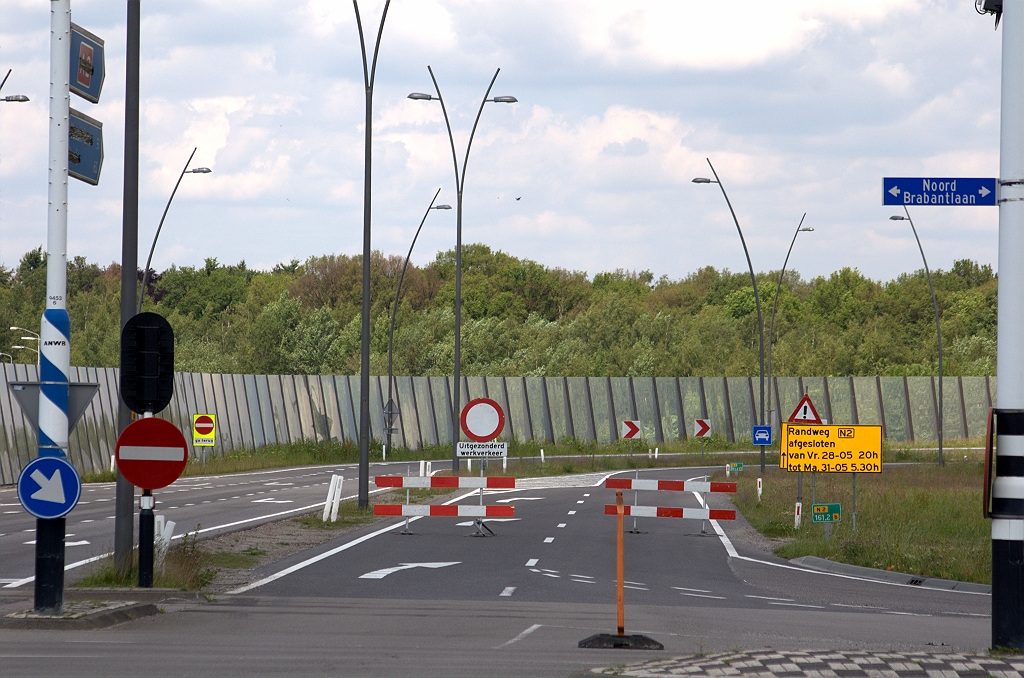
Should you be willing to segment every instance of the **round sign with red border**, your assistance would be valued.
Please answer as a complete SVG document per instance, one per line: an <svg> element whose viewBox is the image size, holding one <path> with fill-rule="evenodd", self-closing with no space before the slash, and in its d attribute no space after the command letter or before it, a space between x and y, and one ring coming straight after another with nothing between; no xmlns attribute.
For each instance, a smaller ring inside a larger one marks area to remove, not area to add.
<svg viewBox="0 0 1024 678"><path fill-rule="evenodd" d="M461 412L461 427L466 436L477 442L490 442L497 438L503 429L505 422L505 415L500 405L494 400L487 398L478 398L468 402Z"/></svg>
<svg viewBox="0 0 1024 678"><path fill-rule="evenodd" d="M159 489L171 484L181 476L188 462L188 446L185 437L175 425L163 419L151 417L137 420L124 429L117 441L115 452L117 467L123 476L135 486L149 490Z"/></svg>
<svg viewBox="0 0 1024 678"><path fill-rule="evenodd" d="M194 426L195 430L199 435L206 436L210 435L214 429L214 420L208 415L201 415L195 419Z"/></svg>

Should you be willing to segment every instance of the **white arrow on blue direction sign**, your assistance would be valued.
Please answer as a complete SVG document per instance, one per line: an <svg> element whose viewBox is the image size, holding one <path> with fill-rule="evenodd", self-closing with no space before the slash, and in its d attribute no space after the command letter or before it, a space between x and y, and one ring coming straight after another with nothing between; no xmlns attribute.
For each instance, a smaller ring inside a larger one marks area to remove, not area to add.
<svg viewBox="0 0 1024 678"><path fill-rule="evenodd" d="M64 504L66 500L61 477L60 469L55 469L49 480L40 470L36 469L30 474L30 478L40 486L40 489L31 495L32 499L60 504Z"/></svg>
<svg viewBox="0 0 1024 678"><path fill-rule="evenodd" d="M888 192L894 196L894 197L898 197L900 193L900 192L899 188L897 186L893 186Z"/></svg>
<svg viewBox="0 0 1024 678"><path fill-rule="evenodd" d="M403 563L396 567L379 569L362 575L358 578L371 579L382 579L390 574L403 570L424 567L422 568L437 569L458 564L462 561L455 561L453 562L438 562L416 563Z"/></svg>
<svg viewBox="0 0 1024 678"><path fill-rule="evenodd" d="M990 195L991 191L985 187L983 186L979 189L979 193L982 197L986 197L989 193Z"/></svg>

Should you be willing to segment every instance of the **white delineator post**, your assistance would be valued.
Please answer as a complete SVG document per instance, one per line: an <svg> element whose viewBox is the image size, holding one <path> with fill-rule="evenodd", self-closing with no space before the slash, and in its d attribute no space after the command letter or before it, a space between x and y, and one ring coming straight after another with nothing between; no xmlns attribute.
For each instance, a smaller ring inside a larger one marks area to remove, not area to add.
<svg viewBox="0 0 1024 678"><path fill-rule="evenodd" d="M39 456L66 456L68 445L68 377L70 369L70 319L66 309L67 214L68 200L68 156L70 32L70 0L51 0L50 100L47 238L47 273L46 304L41 323L40 339Z"/></svg>
<svg viewBox="0 0 1024 678"><path fill-rule="evenodd" d="M998 282L997 405L999 409L1024 409L1024 250L1024 0L1004 0L1002 10L1002 51L998 260ZM1008 426L997 439L996 478L993 490L993 514L1021 516L1013 519L997 518L992 520L992 647L1024 650L1024 500L1024 432Z"/></svg>

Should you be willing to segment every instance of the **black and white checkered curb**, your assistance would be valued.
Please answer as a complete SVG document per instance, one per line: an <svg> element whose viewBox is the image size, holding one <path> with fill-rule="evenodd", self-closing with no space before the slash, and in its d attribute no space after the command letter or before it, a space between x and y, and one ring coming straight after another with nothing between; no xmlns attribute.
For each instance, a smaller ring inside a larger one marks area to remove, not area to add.
<svg viewBox="0 0 1024 678"><path fill-rule="evenodd" d="M619 675L639 677L668 676L767 678L954 678L1022 678L1024 674L1024 656L995 656L946 653L910 652L809 651L802 652L764 651L760 652L732 652L646 661L641 663L592 670L596 675Z"/></svg>

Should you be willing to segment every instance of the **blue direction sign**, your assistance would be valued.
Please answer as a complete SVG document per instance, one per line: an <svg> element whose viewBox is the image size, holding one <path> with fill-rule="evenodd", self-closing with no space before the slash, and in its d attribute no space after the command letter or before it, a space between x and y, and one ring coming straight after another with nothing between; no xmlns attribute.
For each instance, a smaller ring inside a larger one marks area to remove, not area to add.
<svg viewBox="0 0 1024 678"><path fill-rule="evenodd" d="M98 185L103 160L102 123L73 109L70 109L69 140L69 154L68 167L69 175L80 180L93 185Z"/></svg>
<svg viewBox="0 0 1024 678"><path fill-rule="evenodd" d="M996 178L934 178L912 177L885 177L883 181L883 205L926 205L949 206L996 206Z"/></svg>
<svg viewBox="0 0 1024 678"><path fill-rule="evenodd" d="M24 467L18 479L17 488L19 500L26 511L38 518L51 519L63 517L75 507L81 495L81 480L75 468L62 457L38 457Z"/></svg>
<svg viewBox="0 0 1024 678"><path fill-rule="evenodd" d="M82 28L73 23L71 24L70 79L69 87L71 91L93 103L98 103L105 76L104 41Z"/></svg>
<svg viewBox="0 0 1024 678"><path fill-rule="evenodd" d="M772 426L768 425L760 426L755 424L752 428L752 441L754 445L773 445L773 431Z"/></svg>

